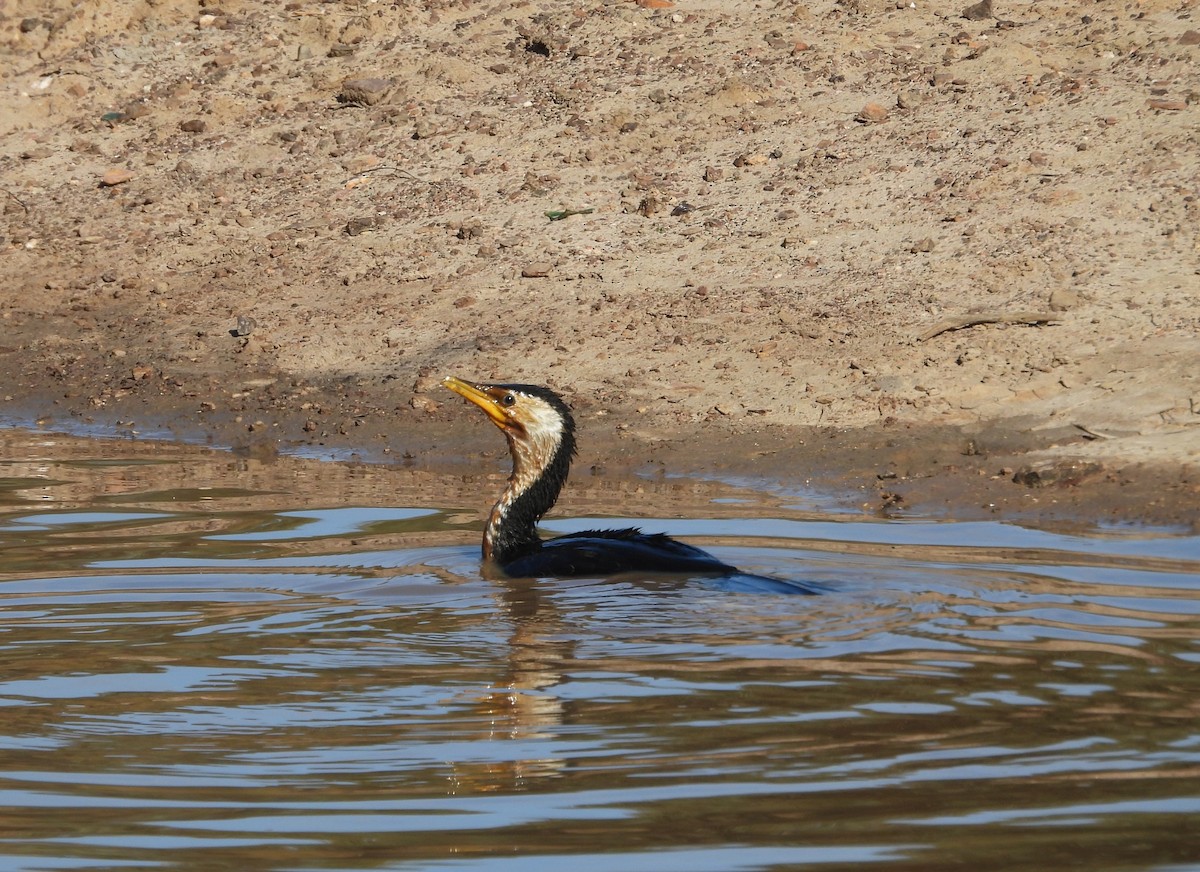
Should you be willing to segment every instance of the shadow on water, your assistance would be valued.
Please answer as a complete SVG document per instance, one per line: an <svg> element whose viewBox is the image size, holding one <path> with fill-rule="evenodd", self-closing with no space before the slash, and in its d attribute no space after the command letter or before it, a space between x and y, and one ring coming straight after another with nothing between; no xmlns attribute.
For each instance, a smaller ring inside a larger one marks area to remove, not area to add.
<svg viewBox="0 0 1200 872"><path fill-rule="evenodd" d="M992 523L889 522L800 511L751 488L691 481L592 480L546 526L555 533L624 520L633 505L654 514L627 520L687 537L752 572L818 581L832 590L821 598L728 594L687 578L498 582L480 577L477 548L481 514L503 473L461 477L280 459L270 464L169 444L143 445L4 433L0 483L0 866L7 869L122 868L599 870L904 869L1195 869L1200 802L1200 539L1156 530L1066 534Z"/></svg>

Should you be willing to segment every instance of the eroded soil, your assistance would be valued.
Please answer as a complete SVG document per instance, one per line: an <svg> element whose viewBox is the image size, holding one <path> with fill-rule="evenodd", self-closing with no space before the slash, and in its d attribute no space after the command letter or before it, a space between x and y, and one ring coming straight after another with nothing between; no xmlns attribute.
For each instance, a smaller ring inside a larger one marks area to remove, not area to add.
<svg viewBox="0 0 1200 872"><path fill-rule="evenodd" d="M739 477L822 489L866 510L1194 524L1200 499L1200 205L1200 27L1194 2L996 4L991 18L933 5L865 2L491 3L145 2L12 0L0 6L0 391L9 420L211 439L261 456L316 447L417 466L504 462L497 434L437 384L442 375L552 384L579 412L584 468Z"/></svg>

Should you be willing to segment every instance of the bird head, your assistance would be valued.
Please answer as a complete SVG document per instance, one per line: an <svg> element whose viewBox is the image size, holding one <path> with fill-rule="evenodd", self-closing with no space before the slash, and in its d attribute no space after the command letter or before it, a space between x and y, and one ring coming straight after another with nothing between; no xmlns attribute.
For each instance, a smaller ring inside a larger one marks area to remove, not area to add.
<svg viewBox="0 0 1200 872"><path fill-rule="evenodd" d="M506 436L518 470L544 470L560 453L568 463L575 450L574 434L575 424L569 408L559 395L544 387L520 384L471 383L455 377L446 377L443 385L478 406Z"/></svg>

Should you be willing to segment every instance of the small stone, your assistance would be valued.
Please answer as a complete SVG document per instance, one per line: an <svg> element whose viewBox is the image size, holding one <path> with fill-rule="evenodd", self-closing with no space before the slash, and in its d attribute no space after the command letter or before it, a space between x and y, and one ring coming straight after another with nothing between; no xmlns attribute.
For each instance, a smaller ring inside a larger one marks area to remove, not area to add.
<svg viewBox="0 0 1200 872"><path fill-rule="evenodd" d="M105 172L101 177L100 184L105 187L111 187L122 184L131 180L134 176L133 172L124 168L114 168Z"/></svg>
<svg viewBox="0 0 1200 872"><path fill-rule="evenodd" d="M413 396L410 401L411 407L415 410L430 413L436 412L440 408L440 404L426 396Z"/></svg>
<svg viewBox="0 0 1200 872"><path fill-rule="evenodd" d="M931 238L927 237L913 243L910 247L910 252L915 253L925 253L932 252L935 247L935 241Z"/></svg>
<svg viewBox="0 0 1200 872"><path fill-rule="evenodd" d="M375 105L383 101L391 92L394 86L394 80L375 77L373 78L364 78L348 79L343 82L337 97L338 101L346 105L365 106Z"/></svg>
<svg viewBox="0 0 1200 872"><path fill-rule="evenodd" d="M1049 157L1046 153L1039 151L1035 151L1028 156L1028 160L1031 165L1038 167L1046 166L1049 162Z"/></svg>
<svg viewBox="0 0 1200 872"><path fill-rule="evenodd" d="M435 392L441 388L443 381L442 376L433 372L432 368L427 367L423 367L419 373L413 384L412 390L414 394L423 394Z"/></svg>
<svg viewBox="0 0 1200 872"><path fill-rule="evenodd" d="M754 166L758 166L766 164L768 160L767 156L762 154L742 154L734 159L733 163L735 167Z"/></svg>
<svg viewBox="0 0 1200 872"><path fill-rule="evenodd" d="M721 181L724 175L724 171L719 168L711 166L706 166L703 177L704 181L711 183Z"/></svg>
<svg viewBox="0 0 1200 872"><path fill-rule="evenodd" d="M305 45L301 45L296 48L295 60L301 61L313 58L313 52L310 46Z"/></svg>
<svg viewBox="0 0 1200 872"><path fill-rule="evenodd" d="M901 90L897 96L897 105L899 109L909 110L913 109L920 105L923 101L920 95L913 91L909 90Z"/></svg>
<svg viewBox="0 0 1200 872"><path fill-rule="evenodd" d="M339 58L352 56L355 50L353 46L342 44L335 44L328 49L327 56L331 58Z"/></svg>
<svg viewBox="0 0 1200 872"><path fill-rule="evenodd" d="M1074 486L1104 470L1100 463L1088 461L1051 461L1019 468L1013 476L1012 482L1028 487L1035 488L1051 486Z"/></svg>
<svg viewBox="0 0 1200 872"><path fill-rule="evenodd" d="M1065 312L1078 306L1080 298L1078 292L1074 290L1065 288L1058 288L1051 292L1048 302L1048 306L1052 312Z"/></svg>
<svg viewBox="0 0 1200 872"><path fill-rule="evenodd" d="M313 432L317 430L319 425L314 420L308 419L304 424L302 428L304 432L309 433Z"/></svg>
<svg viewBox="0 0 1200 872"><path fill-rule="evenodd" d="M1178 44L1187 46L1196 45L1200 45L1200 31L1189 29L1178 38Z"/></svg>
<svg viewBox="0 0 1200 872"><path fill-rule="evenodd" d="M348 158L343 161L342 165L345 170L353 175L358 175L379 166L382 162L380 158L375 155L368 154L353 156Z"/></svg>
<svg viewBox="0 0 1200 872"><path fill-rule="evenodd" d="M365 232L372 230L376 227L378 221L373 217L359 217L350 219L347 223L345 231L349 236L357 236Z"/></svg>
<svg viewBox="0 0 1200 872"><path fill-rule="evenodd" d="M992 0L979 0L981 1L962 9L961 17L968 20L977 21L994 18Z"/></svg>
<svg viewBox="0 0 1200 872"><path fill-rule="evenodd" d="M640 201L636 209L637 213L645 217L650 217L662 211L663 205L659 198L653 195L649 195Z"/></svg>
<svg viewBox="0 0 1200 872"><path fill-rule="evenodd" d="M855 120L864 123L880 123L887 120L889 116L888 110L880 104L873 102L867 102L855 117Z"/></svg>
<svg viewBox="0 0 1200 872"><path fill-rule="evenodd" d="M457 229L456 237L461 240L469 240L482 237L484 233L482 223L477 219L469 219L461 224Z"/></svg>
<svg viewBox="0 0 1200 872"><path fill-rule="evenodd" d="M207 130L207 125L205 121L201 119L192 119L181 122L180 129L185 132L194 133L203 133Z"/></svg>
<svg viewBox="0 0 1200 872"><path fill-rule="evenodd" d="M523 278L540 278L548 276L554 265L547 262L535 262L527 265L522 269L521 274Z"/></svg>
<svg viewBox="0 0 1200 872"><path fill-rule="evenodd" d="M257 325L256 321L252 317L241 315L237 317L235 327L231 330L231 334L235 337L242 337L249 336L253 331Z"/></svg>
<svg viewBox="0 0 1200 872"><path fill-rule="evenodd" d="M1181 100L1159 99L1152 99L1147 101L1148 106L1152 109L1164 111L1180 111L1188 109L1186 101Z"/></svg>

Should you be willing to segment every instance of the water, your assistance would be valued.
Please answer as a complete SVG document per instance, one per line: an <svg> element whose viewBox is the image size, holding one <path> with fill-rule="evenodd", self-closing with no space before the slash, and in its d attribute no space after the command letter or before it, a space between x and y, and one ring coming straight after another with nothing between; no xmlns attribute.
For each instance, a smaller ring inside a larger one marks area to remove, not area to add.
<svg viewBox="0 0 1200 872"><path fill-rule="evenodd" d="M283 459L268 463L182 447L3 433L0 443L0 771L0 869L516 870L1003 869L1200 869L1200 537L1155 530L1044 531L996 523L889 522L817 512L802 499L696 481L585 480L550 529L567 532L642 505L661 513L637 523L686 536L750 571L817 580L833 589L822 598L729 594L686 579L489 582L478 576L480 513L502 477L492 461L470 461L459 476Z"/></svg>

